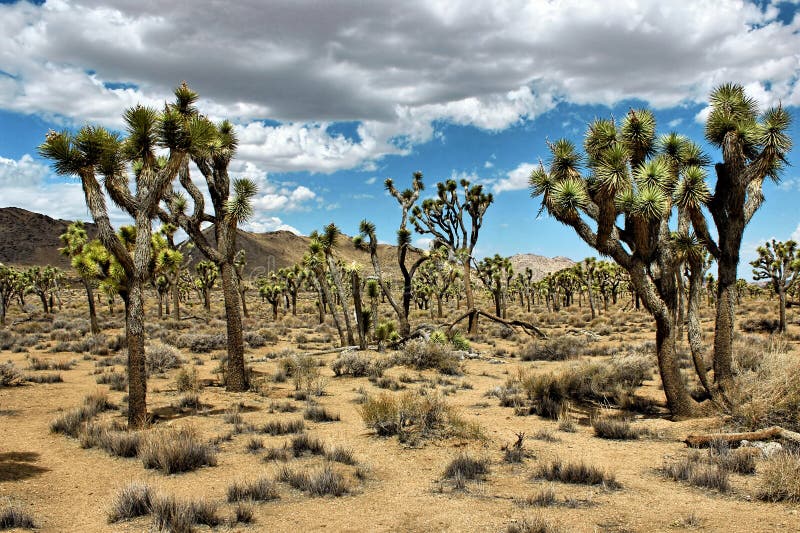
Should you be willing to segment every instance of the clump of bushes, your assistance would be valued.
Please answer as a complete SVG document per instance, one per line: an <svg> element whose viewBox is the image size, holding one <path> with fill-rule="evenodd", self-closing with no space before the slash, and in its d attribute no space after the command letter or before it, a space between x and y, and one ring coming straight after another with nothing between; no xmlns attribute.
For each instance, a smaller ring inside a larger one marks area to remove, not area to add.
<svg viewBox="0 0 800 533"><path fill-rule="evenodd" d="M9 502L0 507L0 530L19 528L20 529L35 529L36 525L31 515L17 504Z"/></svg>
<svg viewBox="0 0 800 533"><path fill-rule="evenodd" d="M130 520L138 517L150 515L154 493L148 485L140 482L133 482L122 488L120 492L115 497L108 515L108 523L114 523L125 520Z"/></svg>
<svg viewBox="0 0 800 533"><path fill-rule="evenodd" d="M630 422L627 417L616 415L601 415L593 418L591 422L595 436L606 439L619 440L633 440L638 438L640 434L639 430L631 426Z"/></svg>
<svg viewBox="0 0 800 533"><path fill-rule="evenodd" d="M262 477L250 482L236 482L229 486L227 490L227 501L231 503L243 501L257 501L261 502L279 499L278 489L275 483L267 477Z"/></svg>
<svg viewBox="0 0 800 533"><path fill-rule="evenodd" d="M550 463L540 464L533 476L534 479L544 479L550 481L556 481L570 484L601 485L610 489L617 489L622 487L616 480L614 475L606 472L596 467L587 464L583 462L565 463L559 460L555 460Z"/></svg>
<svg viewBox="0 0 800 533"><path fill-rule="evenodd" d="M191 471L203 466L216 466L216 451L211 444L201 441L193 430L187 428L171 429L153 431L141 444L138 454L145 468L159 470L165 474Z"/></svg>
<svg viewBox="0 0 800 533"><path fill-rule="evenodd" d="M293 433L300 433L305 430L305 425L302 419L288 421L280 420L272 420L264 424L259 430L263 433L268 434L273 436L282 435Z"/></svg>
<svg viewBox="0 0 800 533"><path fill-rule="evenodd" d="M88 422L101 412L115 408L104 393L94 393L85 397L83 405L68 411L61 415L51 422L50 427L51 432L56 433L60 433L70 437L77 438Z"/></svg>
<svg viewBox="0 0 800 533"><path fill-rule="evenodd" d="M780 501L796 503L800 501L800 456L796 453L785 452L775 454L766 460L763 466L761 484L758 494L759 499L774 502Z"/></svg>
<svg viewBox="0 0 800 533"><path fill-rule="evenodd" d="M194 353L208 353L215 350L223 350L227 345L227 338L225 334L195 334L187 333L179 336L176 341L177 348L185 348Z"/></svg>
<svg viewBox="0 0 800 533"><path fill-rule="evenodd" d="M526 344L520 351L520 357L521 361L560 361L578 359L583 355L589 342L583 337L568 335L555 337L533 341Z"/></svg>
<svg viewBox="0 0 800 533"><path fill-rule="evenodd" d="M423 438L458 436L469 438L481 438L483 434L479 425L465 421L444 399L436 395L423 395L418 392L409 391L399 395L384 393L374 397L368 396L360 407L359 411L366 426L375 430L378 435L383 436L398 435L401 441Z"/></svg>
<svg viewBox="0 0 800 533"><path fill-rule="evenodd" d="M96 383L109 385L109 389L116 391L125 391L127 387L127 377L126 373L120 372L103 372L96 377Z"/></svg>
<svg viewBox="0 0 800 533"><path fill-rule="evenodd" d="M715 489L721 492L726 492L730 490L730 484L728 475L728 471L717 464L711 464L702 460L701 454L691 454L677 461L663 465L659 472L665 477L672 480L688 482L690 485L705 488Z"/></svg>
<svg viewBox="0 0 800 533"><path fill-rule="evenodd" d="M385 362L378 360L374 360L366 356L356 353L351 352L347 353L343 353L330 365L336 377L342 376L361 377L365 376L378 377L382 376L386 366Z"/></svg>
<svg viewBox="0 0 800 533"><path fill-rule="evenodd" d="M548 522L542 516L536 516L532 518L526 518L520 521L514 522L508 525L505 531L507 533L561 533L562 529L559 527Z"/></svg>
<svg viewBox="0 0 800 533"><path fill-rule="evenodd" d="M455 354L449 345L433 341L426 341L422 339L414 339L406 343L405 349L394 357L394 364L409 366L418 370L433 369L437 370L443 374L450 375L459 375L462 373L461 362L459 356Z"/></svg>
<svg viewBox="0 0 800 533"><path fill-rule="evenodd" d="M24 379L22 374L10 360L8 362L0 364L0 386L5 387L21 385Z"/></svg>
<svg viewBox="0 0 800 533"><path fill-rule="evenodd" d="M183 362L180 356L180 352L174 347L167 344L157 343L146 347L146 366L148 375L163 373L170 369L179 367Z"/></svg>
<svg viewBox="0 0 800 533"><path fill-rule="evenodd" d="M303 415L305 419L315 422L332 422L341 420L339 414L330 412L322 406L316 405L311 405L304 411Z"/></svg>
<svg viewBox="0 0 800 533"><path fill-rule="evenodd" d="M487 458L475 458L466 453L461 453L448 464L443 474L443 478L454 480L458 483L459 480L473 480L483 478L490 470L490 460Z"/></svg>
<svg viewBox="0 0 800 533"><path fill-rule="evenodd" d="M298 490L308 493L313 496L324 496L329 495L337 497L342 496L350 492L350 488L344 476L340 473L336 471L329 465L324 465L320 470L310 473L304 470L294 470L285 465L278 473L278 481L286 483Z"/></svg>

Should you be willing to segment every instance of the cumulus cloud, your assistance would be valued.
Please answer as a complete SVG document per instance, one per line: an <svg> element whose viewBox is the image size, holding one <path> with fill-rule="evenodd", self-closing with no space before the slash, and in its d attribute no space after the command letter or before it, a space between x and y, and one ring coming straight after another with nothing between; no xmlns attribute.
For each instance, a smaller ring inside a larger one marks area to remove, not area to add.
<svg viewBox="0 0 800 533"><path fill-rule="evenodd" d="M494 184L493 189L495 193L499 193L505 191L519 190L528 188L529 177L537 165L532 163L523 162L517 167L507 173L505 178L501 179Z"/></svg>
<svg viewBox="0 0 800 533"><path fill-rule="evenodd" d="M177 3L124 0L50 0L40 7L24 1L0 6L0 107L74 124L90 121L118 127L122 108L140 102L159 107L182 78L202 94L205 114L235 120L242 138L240 156L272 171L330 172L351 168L375 168L375 161L389 154L406 154L417 144L434 139L439 121L498 131L552 109L560 101L588 104L611 104L634 97L658 107L703 102L713 85L733 79L745 84L762 103L800 104L798 19L782 24L776 8L737 0L681 2L611 0L595 3L572 0L558 2L442 0L316 2L279 0L255 7L249 2L228 2L223 15L211 0ZM349 137L331 131L330 123L344 120L358 122L356 135Z"/></svg>

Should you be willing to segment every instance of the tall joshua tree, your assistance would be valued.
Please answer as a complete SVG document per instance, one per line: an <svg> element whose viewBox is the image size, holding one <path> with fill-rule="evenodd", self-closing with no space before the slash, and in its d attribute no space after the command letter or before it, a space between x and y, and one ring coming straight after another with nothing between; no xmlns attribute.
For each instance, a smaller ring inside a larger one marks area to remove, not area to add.
<svg viewBox="0 0 800 533"><path fill-rule="evenodd" d="M412 296L413 278L416 271L429 257L420 253L419 257L413 262L410 268L406 263L409 251L421 252L411 246L411 232L408 228L408 218L421 193L424 189L423 176L421 172L413 172L411 187L400 191L395 187L392 179L385 179L385 188L397 201L401 208L401 222L397 234L397 252L398 262L403 278L402 315L399 319L401 336L407 336L410 332L409 315Z"/></svg>
<svg viewBox="0 0 800 533"><path fill-rule="evenodd" d="M768 280L779 299L779 331L784 332L786 328L786 296L797 284L800 279L800 254L797 249L797 243L792 240L781 242L774 239L757 248L758 258L750 263L753 267L753 279L758 280Z"/></svg>
<svg viewBox="0 0 800 533"><path fill-rule="evenodd" d="M226 390L236 392L248 389L247 376L244 361L244 349L241 301L235 262L237 229L239 224L246 221L253 213L252 199L258 191L253 181L246 179L235 179L232 183L228 173L228 167L236 152L238 141L232 124L226 120L217 125L202 119L194 105L199 96L184 85L180 86L184 98L176 104L176 111L188 121L204 120L207 125L210 140L203 150L192 151L191 157L205 180L213 209L213 214L206 212L204 196L190 177L189 160L184 160L179 173L179 182L191 199L193 206L191 215L186 213L187 202L183 195L174 193L169 203L170 214L161 212L159 216L180 226L189 236L194 244L208 260L212 261L220 269L226 318L228 356L226 378ZM204 223L212 223L214 245L202 230Z"/></svg>
<svg viewBox="0 0 800 533"><path fill-rule="evenodd" d="M468 180L460 180L461 194L455 179L437 183L437 197L424 200L421 207L414 205L410 222L418 233L432 235L440 245L446 246L460 262L463 269L463 279L468 310L470 311L469 322L469 330L471 334L477 333L477 316L471 282L473 254L486 211L493 201L492 193L484 193L482 185L471 185Z"/></svg>
<svg viewBox="0 0 800 533"><path fill-rule="evenodd" d="M138 105L125 111L123 116L127 134L124 140L98 126L85 126L76 134L67 131L49 132L39 151L42 156L52 161L56 172L63 175L77 175L81 181L87 205L97 226L100 241L117 260L129 281L125 299L129 387L128 424L130 428L142 427L146 422L146 397L144 285L150 278L152 221L157 216L159 203L165 196L173 179L186 164L190 154L206 150L212 138L213 127L207 120L196 116L188 117L181 114L182 104L186 101L188 88L180 87L175 92L177 105L168 107L162 112ZM135 220L136 241L132 252L124 245L111 226L107 209L106 194ZM158 158L157 151L163 148L168 152L166 158ZM133 162L133 176L129 176L126 165Z"/></svg>
<svg viewBox="0 0 800 533"><path fill-rule="evenodd" d="M690 395L681 377L675 348L676 334L677 297L676 272L680 264L673 249L669 221L674 209L686 209L686 204L705 197L707 190L700 169L686 170L680 182L673 181L668 161L657 153L658 146L653 114L646 110L632 110L618 127L614 121L598 119L589 126L584 144L589 175L585 176L579 172L584 160L570 141L562 139L550 145L551 156L548 170L541 165L531 175L532 196L542 196L543 207L559 221L573 228L584 241L604 255L608 255L629 272L633 285L657 323L656 346L660 373L668 406L674 415L691 416L700 412L698 404ZM620 214L624 219L621 227L615 223Z"/></svg>
<svg viewBox="0 0 800 533"><path fill-rule="evenodd" d="M197 276L195 282L203 297L204 308L208 314L211 310L210 304L211 302L211 291L215 285L219 275L219 270L216 264L207 260L199 261L195 266Z"/></svg>
<svg viewBox="0 0 800 533"><path fill-rule="evenodd" d="M91 333L94 335L98 334L100 330L97 319L93 290L93 280L89 272L79 270L80 262L75 260L83 253L88 241L88 236L85 228L85 224L81 221L76 221L68 226L66 231L59 237L64 246L59 250L63 254L71 258L73 268L78 272L87 294Z"/></svg>
<svg viewBox="0 0 800 533"><path fill-rule="evenodd" d="M792 147L792 139L787 133L792 118L782 106L771 108L760 115L757 102L746 94L743 87L737 84L724 84L715 89L710 96L711 111L705 126L705 137L713 145L722 150L722 161L715 165L716 181L713 195L707 196L707 203L693 205L689 212L696 233L718 264L717 301L714 346L714 369L716 384L724 391L731 387L733 378L732 349L734 332L735 306L737 299L737 273L742 239L745 228L764 201L763 183L767 178L777 180L786 162L786 155ZM717 231L718 239L714 240L707 228L707 222L702 207L707 207Z"/></svg>
<svg viewBox="0 0 800 533"><path fill-rule="evenodd" d="M332 222L324 227L322 232L315 234L321 245L321 249L325 259L338 296L339 302L343 310L343 317L346 330L348 345L354 345L355 341L352 324L348 310L347 300L342 281L341 272L339 267L335 260L333 253L341 233L338 227Z"/></svg>

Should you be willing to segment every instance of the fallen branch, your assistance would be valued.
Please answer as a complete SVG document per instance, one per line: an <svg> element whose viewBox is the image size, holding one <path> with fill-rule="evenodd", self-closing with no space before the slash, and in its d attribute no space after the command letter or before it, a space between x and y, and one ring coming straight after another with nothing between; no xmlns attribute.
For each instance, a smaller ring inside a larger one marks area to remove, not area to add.
<svg viewBox="0 0 800 533"><path fill-rule="evenodd" d="M738 443L743 440L754 441L772 440L779 438L797 443L800 443L800 433L787 430L778 426L772 427L752 432L707 434L695 435L689 435L682 441L690 447L697 448L708 447L717 442Z"/></svg>
<svg viewBox="0 0 800 533"><path fill-rule="evenodd" d="M473 309L468 311L453 322L448 326L446 331L449 333L455 325L472 315L476 317L482 316L488 319L512 328L517 327L521 329L530 336L537 336L546 339L547 335L534 325L524 321L518 320L506 320L490 314L478 309Z"/></svg>

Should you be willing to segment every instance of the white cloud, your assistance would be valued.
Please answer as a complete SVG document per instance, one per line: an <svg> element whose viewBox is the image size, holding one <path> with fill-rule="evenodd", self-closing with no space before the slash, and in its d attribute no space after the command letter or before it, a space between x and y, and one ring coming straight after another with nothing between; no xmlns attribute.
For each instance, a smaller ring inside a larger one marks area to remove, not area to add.
<svg viewBox="0 0 800 533"><path fill-rule="evenodd" d="M364 181L366 182L363 182L367 185L371 185L377 182L377 177L374 177L374 176L370 178Z"/></svg>
<svg viewBox="0 0 800 533"><path fill-rule="evenodd" d="M509 191L525 189L529 186L529 177L537 165L532 163L523 162L517 167L507 173L507 177L502 179L495 183L493 189L496 194L504 191Z"/></svg>
<svg viewBox="0 0 800 533"><path fill-rule="evenodd" d="M209 0L172 4L123 0L50 0L40 7L24 1L0 6L0 83L0 108L47 117L75 125L87 121L119 126L122 108L140 102L159 107L182 78L201 93L203 111L213 117L227 117L237 121L242 139L240 156L269 170L327 172L350 168L375 168L375 161L388 154L405 154L415 144L433 139L439 120L496 132L553 108L558 101L609 104L636 97L658 107L703 102L712 86L731 79L745 84L761 103L800 104L798 19L785 26L776 20L777 10L737 0L678 2L613 0L592 3L576 0L553 2L455 0L364 3L356 0L317 4L279 0L256 10L251 3L229 3L222 18ZM359 122L356 139L329 132L328 123L343 120ZM256 120L266 117L282 122L271 126Z"/></svg>
<svg viewBox="0 0 800 533"><path fill-rule="evenodd" d="M284 223L280 218L272 216L256 216L255 218L242 226L245 230L257 233L260 233L276 231L288 231L301 236L301 232L292 226Z"/></svg>
<svg viewBox="0 0 800 533"><path fill-rule="evenodd" d="M433 242L433 238L423 237L418 237L413 241L413 245L418 248L424 250L429 250Z"/></svg>
<svg viewBox="0 0 800 533"><path fill-rule="evenodd" d="M5 189L6 187L21 186L41 183L49 173L49 168L44 164L37 162L28 154L25 154L18 160L11 159L0 156L0 185Z"/></svg>

